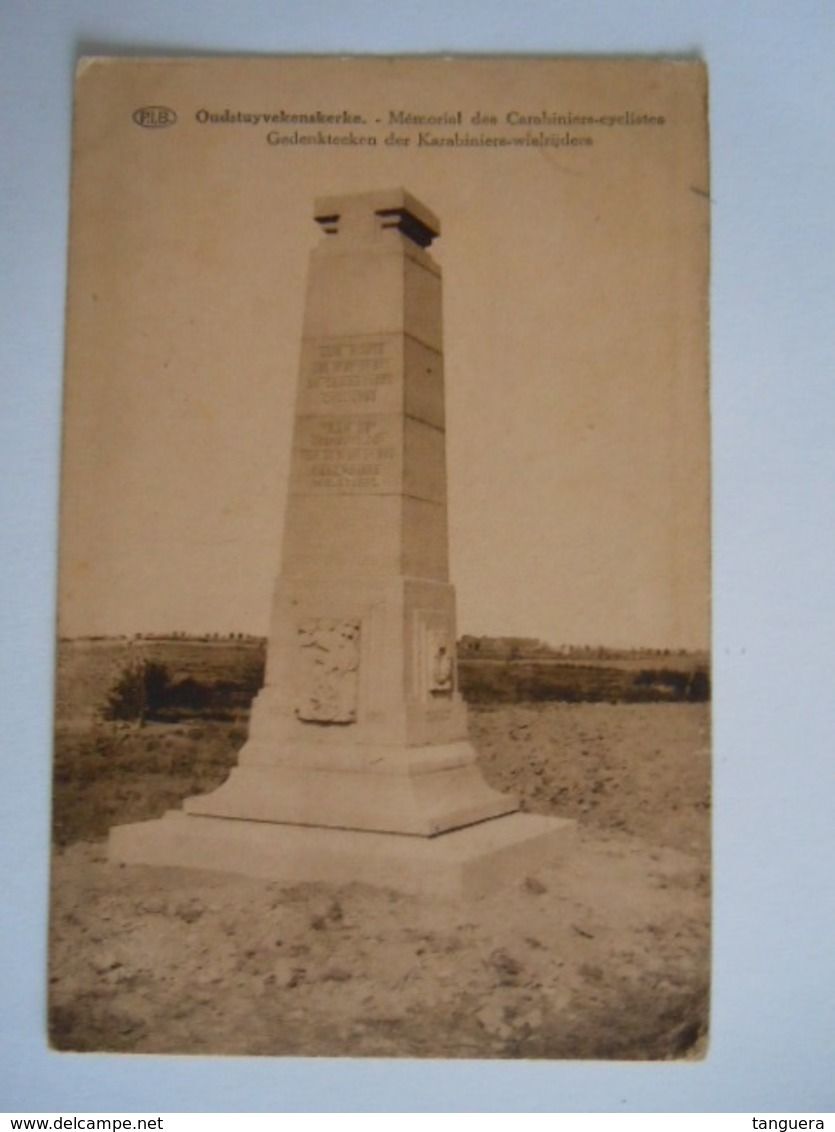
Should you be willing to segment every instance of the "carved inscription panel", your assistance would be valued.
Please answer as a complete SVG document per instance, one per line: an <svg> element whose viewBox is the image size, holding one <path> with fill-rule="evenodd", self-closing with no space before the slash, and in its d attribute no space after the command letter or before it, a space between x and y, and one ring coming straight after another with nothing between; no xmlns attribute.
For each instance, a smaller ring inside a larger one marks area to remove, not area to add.
<svg viewBox="0 0 835 1132"><path fill-rule="evenodd" d="M322 724L347 724L355 722L357 717L358 682L360 655L360 623L356 621L317 618L305 620L297 626L298 658L298 692L296 715L300 720Z"/></svg>
<svg viewBox="0 0 835 1132"><path fill-rule="evenodd" d="M346 491L375 492L396 491L398 487L400 462L396 428L396 421L378 416L320 416L297 419L293 488L298 491Z"/></svg>
<svg viewBox="0 0 835 1132"><path fill-rule="evenodd" d="M339 412L396 412L400 383L397 379L402 371L402 346L396 338L362 336L343 339L328 339L304 343L302 362L302 376L299 410L300 414Z"/></svg>

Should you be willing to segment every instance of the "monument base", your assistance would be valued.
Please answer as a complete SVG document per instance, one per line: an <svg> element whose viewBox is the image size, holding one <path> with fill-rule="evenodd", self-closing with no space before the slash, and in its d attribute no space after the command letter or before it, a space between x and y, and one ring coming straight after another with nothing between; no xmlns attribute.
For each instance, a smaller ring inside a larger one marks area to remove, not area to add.
<svg viewBox="0 0 835 1132"><path fill-rule="evenodd" d="M253 876L290 884L313 882L337 884L363 883L402 892L477 897L509 882L518 881L562 856L572 841L575 823L571 820L513 813L432 837L319 828L200 816L173 810L158 820L114 827L110 833L109 860L120 863L207 869Z"/></svg>
<svg viewBox="0 0 835 1132"><path fill-rule="evenodd" d="M297 744L284 749L285 762L272 765L257 760L260 753L273 754L270 745L248 743L226 782L212 793L186 798L183 809L191 815L288 825L311 826L430 837L518 810L518 800L489 788L476 766L476 753L467 741L444 745L399 749L371 746L344 749Z"/></svg>

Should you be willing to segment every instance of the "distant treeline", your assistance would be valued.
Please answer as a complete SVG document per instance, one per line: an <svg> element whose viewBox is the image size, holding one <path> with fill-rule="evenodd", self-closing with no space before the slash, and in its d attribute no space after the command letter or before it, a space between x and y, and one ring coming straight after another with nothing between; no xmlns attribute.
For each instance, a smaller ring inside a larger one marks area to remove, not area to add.
<svg viewBox="0 0 835 1132"><path fill-rule="evenodd" d="M556 647L536 638L505 636L481 636L465 635L458 641L458 654L460 659L545 660L574 659L579 660L622 660L682 658L691 658L707 661L706 653L681 649L639 646L628 648L619 648L601 645L562 644Z"/></svg>
<svg viewBox="0 0 835 1132"><path fill-rule="evenodd" d="M709 700L711 692L709 670L705 664L697 663L689 667L642 667L618 665L523 661L509 663L458 659L459 685L464 699L469 703L582 702L637 703L654 702L704 702Z"/></svg>
<svg viewBox="0 0 835 1132"><path fill-rule="evenodd" d="M193 642L205 642L243 643L255 645L265 643L265 638L258 635L241 632L216 632L194 633L183 631L172 631L170 632L140 632L128 634L103 635L99 634L75 636L75 637L60 636L59 640L65 642L172 642L176 641Z"/></svg>
<svg viewBox="0 0 835 1132"><path fill-rule="evenodd" d="M532 660L565 659L584 660L632 660L644 658L695 658L706 661L708 654L682 649L638 646L630 648L618 648L604 645L566 644L555 646L536 638L509 636L476 636L468 634L460 638L456 647L460 659ZM266 637L243 632L200 632L173 631L169 632L142 632L114 635L92 635L59 638L65 642L155 642L234 643L266 647Z"/></svg>
<svg viewBox="0 0 835 1132"><path fill-rule="evenodd" d="M668 658L645 658L630 654L622 658L554 658L551 654L531 659L470 653L465 648L459 653L458 684L465 701L472 703L579 702L641 703L650 702L703 702L710 699L711 689L708 663L698 654L676 654ZM145 638L146 643L138 654L131 645L118 649L124 660L99 703L101 714L109 720L172 722L191 719L237 720L244 718L263 683L266 647L241 647L245 642L233 639L225 649L203 647L214 642L195 639L173 643L168 639Z"/></svg>

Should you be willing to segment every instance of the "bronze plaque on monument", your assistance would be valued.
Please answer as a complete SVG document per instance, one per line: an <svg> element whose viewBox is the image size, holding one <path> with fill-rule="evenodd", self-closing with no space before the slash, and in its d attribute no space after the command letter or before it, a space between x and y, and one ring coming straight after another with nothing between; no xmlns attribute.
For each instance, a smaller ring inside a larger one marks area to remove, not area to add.
<svg viewBox="0 0 835 1132"><path fill-rule="evenodd" d="M709 461L707 371L708 177L705 68L697 62L401 59L90 60L78 67L70 245L56 735L50 1030L57 1048L288 1055L651 1059L701 1055L706 1043L709 975ZM85 921L103 901L110 911L93 934Z"/></svg>

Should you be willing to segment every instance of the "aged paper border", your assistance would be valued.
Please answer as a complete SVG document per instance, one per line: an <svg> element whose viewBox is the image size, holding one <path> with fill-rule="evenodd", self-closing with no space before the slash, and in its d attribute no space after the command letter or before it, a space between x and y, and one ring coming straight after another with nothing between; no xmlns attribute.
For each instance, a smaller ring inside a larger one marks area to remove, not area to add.
<svg viewBox="0 0 835 1132"><path fill-rule="evenodd" d="M824 947L833 925L819 850L833 844L825 806L815 803L832 771L824 741L830 706L814 670L824 664L825 580L832 567L832 545L809 534L809 513L825 507L833 471L831 449L801 453L831 395L808 335L823 304L824 245L811 240L804 279L780 257L779 217L833 199L824 164L806 167L800 186L797 161L777 161L781 115L792 111L794 146L810 155L811 137L800 111L827 101L823 67L815 72L826 5L808 5L807 17L763 17L754 2L727 9L716 2L677 22L661 4L634 4L611 31L563 20L552 3L540 3L514 44L498 5L482 8L480 28L459 20L435 39L396 40L396 49L654 51L699 45L712 68L715 215L714 364L716 587L718 910L713 1050L699 1066L330 1066L292 1067L294 1082L273 1064L146 1063L132 1068L115 1058L63 1059L46 1053L42 1013L50 699L63 273L70 85L75 39L98 48L265 49L257 11L214 25L191 5L192 20L148 3L140 18L97 26L88 3L33 7L5 41L10 73L18 79L11 152L3 187L12 206L21 198L21 171L29 177L31 226L20 207L12 207L15 268L3 281L10 361L3 449L9 472L2 488L10 517L4 531L4 591L13 595L2 648L8 716L5 775L8 818L3 834L7 1013L2 1032L7 1104L31 1110L231 1108L304 1109L506 1110L526 1094L537 1110L827 1108L827 1020L823 1011L793 1012L792 1001L813 1004L812 988L832 969ZM392 29L375 41L371 20L354 35L320 15L269 45L298 50L393 50ZM762 401L756 398L751 360L766 362L770 353L786 372L783 397L768 365ZM767 133L750 119L746 157L741 107L772 119ZM757 555L764 575L736 590ZM766 282L745 272L752 265L774 272ZM819 396L794 400L804 379ZM767 203L765 214L751 214L750 196ZM740 546L739 525L754 538L754 547ZM745 240L753 241L761 255L746 259ZM769 457L776 448L785 458L770 472ZM736 323L720 313L725 303L737 309ZM757 178L765 178L767 194L757 195ZM795 337L778 328L794 321Z"/></svg>

